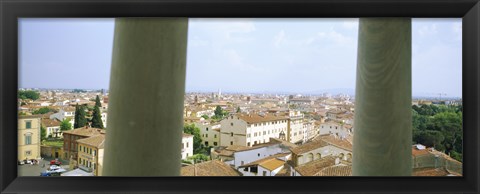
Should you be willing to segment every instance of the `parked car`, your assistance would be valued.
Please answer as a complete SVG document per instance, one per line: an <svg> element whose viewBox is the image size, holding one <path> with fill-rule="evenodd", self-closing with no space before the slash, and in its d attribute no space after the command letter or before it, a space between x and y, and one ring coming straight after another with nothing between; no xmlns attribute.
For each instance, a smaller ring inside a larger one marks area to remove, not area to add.
<svg viewBox="0 0 480 194"><path fill-rule="evenodd" d="M61 168L61 167L56 165L52 165L48 168L51 170L56 170Z"/></svg>
<svg viewBox="0 0 480 194"><path fill-rule="evenodd" d="M61 165L62 163L57 159L53 160L51 160L50 163L50 165Z"/></svg>

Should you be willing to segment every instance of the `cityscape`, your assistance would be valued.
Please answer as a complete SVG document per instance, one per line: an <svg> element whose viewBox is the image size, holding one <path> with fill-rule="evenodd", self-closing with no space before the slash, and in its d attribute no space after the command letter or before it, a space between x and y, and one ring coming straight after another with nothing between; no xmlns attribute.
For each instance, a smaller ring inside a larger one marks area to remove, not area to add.
<svg viewBox="0 0 480 194"><path fill-rule="evenodd" d="M324 93L320 95L282 94L244 94L222 93L220 88L217 92L203 93L186 93L184 104L184 124L181 153L182 157L181 176L351 176L355 105L353 95ZM96 90L20 89L19 108L19 175L24 176L102 176L105 134L110 130L107 125L108 113L108 91L104 89ZM435 148L436 139L431 140L423 133L421 138L413 139L412 152L413 176L462 176L461 156L455 160L453 154ZM462 100L458 98L444 98L440 93L438 97L424 98L414 98L411 109L423 114L422 110L436 109L439 114L443 112L453 113L462 106Z"/></svg>
<svg viewBox="0 0 480 194"><path fill-rule="evenodd" d="M105 149L116 129L123 127L135 130L135 122L120 123L114 114L148 115L151 103L115 104L115 89L124 87L127 82L118 81L142 79L144 74L157 78L186 76L184 82L172 83L179 95L160 102L177 103L179 110L163 111L167 118L180 112L181 102L174 100L183 96L183 126L165 127L160 129L178 128L178 135L182 134L178 152L180 176L353 176L352 165L369 165L354 162L354 158L363 155L354 153L354 137L362 137L355 133L355 119L362 106L358 89L357 53L359 34L359 18L331 19L318 19L200 18L188 18L188 26L185 69L171 75L154 68L163 62L154 61L147 71L137 71L141 78L129 79L118 79L112 58L125 56L112 51L116 21L112 18L68 19L22 18L19 22L18 152L18 176L107 176L103 173L113 166L104 160L109 153L115 153L123 156L122 149L111 151ZM411 104L412 122L411 158L412 176L463 176L463 131L461 19L445 19L413 18L411 24L411 81ZM156 86L147 82L140 92L122 89L138 101L145 97L155 101L157 96L151 96ZM129 67L140 61L141 49L133 49L128 52L140 51L123 66ZM385 103L369 102L380 107L375 114L396 112L396 108L382 108ZM130 134L115 139L119 145L131 146ZM402 104L404 116L408 111L409 99ZM123 106L133 107L128 111L112 111ZM411 145L405 143L410 137L403 137L402 150ZM397 93L384 101L390 102L402 92ZM175 96L160 92L159 98ZM399 155L400 150L394 150L390 156ZM403 89L403 100L410 94ZM357 119L357 125L369 119ZM159 150L163 148L151 146L147 149ZM166 122L155 118L149 121ZM124 75L133 75L128 69ZM157 60L170 57L161 55ZM170 52L176 49L165 46ZM112 82L120 85L112 87ZM142 133L144 138L150 134Z"/></svg>

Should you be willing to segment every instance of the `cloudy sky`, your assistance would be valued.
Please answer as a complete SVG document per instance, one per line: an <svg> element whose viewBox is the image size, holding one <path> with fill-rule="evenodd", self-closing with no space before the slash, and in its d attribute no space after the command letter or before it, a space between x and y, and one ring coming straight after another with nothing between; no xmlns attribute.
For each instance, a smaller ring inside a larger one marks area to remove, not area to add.
<svg viewBox="0 0 480 194"><path fill-rule="evenodd" d="M225 92L294 92L299 93L323 91L354 91L358 29L358 19L189 19L187 69L187 78L186 85L187 91L216 91L220 89ZM60 88L76 88L93 89L108 88L113 40L114 19L21 19L19 24L19 79L19 87ZM412 30L412 47L413 95L439 96L436 93L445 93L451 97L461 97L461 63L461 19L413 19Z"/></svg>

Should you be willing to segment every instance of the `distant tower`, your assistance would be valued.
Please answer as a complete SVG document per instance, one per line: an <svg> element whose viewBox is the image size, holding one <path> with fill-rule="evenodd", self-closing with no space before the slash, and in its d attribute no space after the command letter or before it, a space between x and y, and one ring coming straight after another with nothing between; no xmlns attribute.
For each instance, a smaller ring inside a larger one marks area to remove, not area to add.
<svg viewBox="0 0 480 194"><path fill-rule="evenodd" d="M218 98L221 98L221 89L219 89L218 94Z"/></svg>
<svg viewBox="0 0 480 194"><path fill-rule="evenodd" d="M198 102L198 97L199 96L195 95L194 102L196 105Z"/></svg>

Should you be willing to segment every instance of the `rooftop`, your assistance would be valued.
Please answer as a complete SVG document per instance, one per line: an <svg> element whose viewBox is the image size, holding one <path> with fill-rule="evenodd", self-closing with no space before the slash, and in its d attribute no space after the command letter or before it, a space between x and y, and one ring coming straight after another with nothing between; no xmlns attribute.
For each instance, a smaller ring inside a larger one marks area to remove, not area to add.
<svg viewBox="0 0 480 194"><path fill-rule="evenodd" d="M90 137L86 138L77 140L78 143L84 144L95 147L100 149L104 148L105 136L104 134L100 134Z"/></svg>
<svg viewBox="0 0 480 194"><path fill-rule="evenodd" d="M193 165L185 166L181 168L181 176L240 176L240 174L236 170L232 168L227 164L218 160L212 160Z"/></svg>

